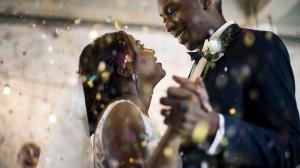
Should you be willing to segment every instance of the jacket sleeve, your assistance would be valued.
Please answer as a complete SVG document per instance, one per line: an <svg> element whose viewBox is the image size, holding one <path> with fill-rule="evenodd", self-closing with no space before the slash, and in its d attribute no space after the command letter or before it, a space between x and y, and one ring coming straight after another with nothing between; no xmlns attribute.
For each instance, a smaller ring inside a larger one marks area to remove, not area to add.
<svg viewBox="0 0 300 168"><path fill-rule="evenodd" d="M263 51L257 54L258 63L248 85L248 91L253 88L257 89L258 96L254 103L245 104L245 108L252 109L252 106L257 106L259 110L250 121L239 119L224 115L225 119L225 145L222 157L225 162L239 165L265 167L295 167L300 164L300 128L299 115L295 95L295 82L287 50L280 38L274 35L273 40L266 45L257 49ZM250 110L246 113L252 113Z"/></svg>

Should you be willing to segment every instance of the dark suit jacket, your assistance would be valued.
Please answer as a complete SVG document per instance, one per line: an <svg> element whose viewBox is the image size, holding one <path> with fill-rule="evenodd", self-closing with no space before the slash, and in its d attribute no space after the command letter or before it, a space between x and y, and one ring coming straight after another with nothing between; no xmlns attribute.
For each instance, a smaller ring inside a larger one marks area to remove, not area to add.
<svg viewBox="0 0 300 168"><path fill-rule="evenodd" d="M285 46L279 37L272 33L268 32L245 29L241 29L233 35L233 40L226 50L224 56L216 62L216 67L209 70L205 78L206 87L210 97L210 101L216 111L223 114L225 118L225 139L222 153L214 157L208 156L194 145L182 146L184 167L200 167L201 163L208 163L209 167L225 167L234 165L238 167L295 167L300 164L300 126L299 115L295 98L295 83L288 52Z"/></svg>

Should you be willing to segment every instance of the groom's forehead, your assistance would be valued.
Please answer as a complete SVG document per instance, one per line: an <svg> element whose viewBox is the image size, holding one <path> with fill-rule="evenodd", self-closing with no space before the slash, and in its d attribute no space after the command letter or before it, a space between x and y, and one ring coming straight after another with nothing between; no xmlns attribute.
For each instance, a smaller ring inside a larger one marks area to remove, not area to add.
<svg viewBox="0 0 300 168"><path fill-rule="evenodd" d="M163 12L164 9L168 6L174 3L177 3L182 1L184 0L157 0L158 2L158 6L159 12Z"/></svg>

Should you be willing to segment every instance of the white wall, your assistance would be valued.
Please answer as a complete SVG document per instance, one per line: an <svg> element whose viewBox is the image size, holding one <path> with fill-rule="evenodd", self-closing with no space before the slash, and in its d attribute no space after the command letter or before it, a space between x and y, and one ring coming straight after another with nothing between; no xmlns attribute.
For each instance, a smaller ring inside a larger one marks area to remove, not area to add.
<svg viewBox="0 0 300 168"><path fill-rule="evenodd" d="M33 142L41 146L48 143L48 129L50 124L49 117L55 108L60 99L63 89L68 86L68 81L76 71L78 63L78 58L84 46L92 41L89 37L90 30L95 29L98 31L99 35L107 32L116 31L114 28L102 25L84 26L71 27L72 30L62 29L63 26L43 27L38 25L28 24L10 24L0 24L0 64L0 89L1 87L0 97L0 168L9 167L16 167L17 154L24 143ZM146 47L155 49L157 54L158 60L161 61L168 74L157 87L153 96L153 101L150 110L151 116L157 123L158 128L162 131L164 130L160 115L160 110L159 99L164 93L167 87L172 84L171 77L172 73L187 77L191 64L183 46L178 45L176 41L166 33L152 30L150 28L149 33L145 33L146 29L138 28L133 29L129 28L128 32L132 33L138 39L144 42ZM5 96L2 89L8 84L11 89L11 94Z"/></svg>
<svg viewBox="0 0 300 168"><path fill-rule="evenodd" d="M4 23L0 24L0 99L0 168L9 167L16 167L17 154L21 146L27 142L34 142L41 146L48 143L49 116L59 101L63 89L68 85L68 81L77 68L78 58L84 46L91 42L89 35L90 30L97 30L99 34L117 30L112 27L102 25L82 26L70 27L70 31L66 26L54 26L46 27L31 22L24 24L14 24ZM172 74L187 76L191 65L191 63L184 47L178 44L176 40L164 32L152 30L148 32L141 28L129 28L128 31L136 37L145 43L145 46L156 50L156 55L162 63L168 74L159 84L155 90L150 110L151 116L156 123L157 127L163 132L164 128L160 114L159 98L164 95L167 87L174 84L171 79ZM298 108L300 97L300 68L299 43L290 43L289 48L297 85ZM11 86L11 94L5 96L2 91L5 85Z"/></svg>

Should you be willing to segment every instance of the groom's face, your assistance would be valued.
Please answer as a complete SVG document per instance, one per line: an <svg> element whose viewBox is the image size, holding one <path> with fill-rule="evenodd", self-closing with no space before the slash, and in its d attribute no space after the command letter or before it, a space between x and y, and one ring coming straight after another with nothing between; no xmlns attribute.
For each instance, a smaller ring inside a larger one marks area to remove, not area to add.
<svg viewBox="0 0 300 168"><path fill-rule="evenodd" d="M184 45L187 49L192 50L196 49L202 46L205 39L209 37L209 27L208 16L203 6L204 0L158 0L158 8L160 16L162 17L166 27L167 31L176 38L178 38L178 42Z"/></svg>

